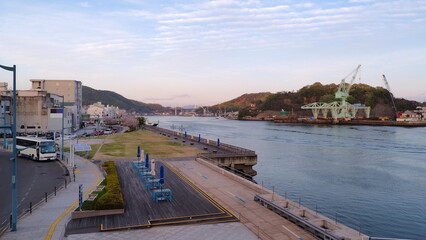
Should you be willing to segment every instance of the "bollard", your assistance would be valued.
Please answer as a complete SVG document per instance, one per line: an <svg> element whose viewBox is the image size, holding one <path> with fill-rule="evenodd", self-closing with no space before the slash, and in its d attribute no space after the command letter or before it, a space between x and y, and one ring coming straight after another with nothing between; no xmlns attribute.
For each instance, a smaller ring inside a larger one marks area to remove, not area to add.
<svg viewBox="0 0 426 240"><path fill-rule="evenodd" d="M55 185L54 190L54 196L56 196L57 187Z"/></svg>
<svg viewBox="0 0 426 240"><path fill-rule="evenodd" d="M31 215L32 213L32 202L30 202L30 206L29 209Z"/></svg>
<svg viewBox="0 0 426 240"><path fill-rule="evenodd" d="M64 179L65 183L65 190L67 187L67 181L68 180Z"/></svg>
<svg viewBox="0 0 426 240"><path fill-rule="evenodd" d="M359 230L358 229L359 235L360 237L361 235L361 222L362 221L358 220L358 224Z"/></svg>
<svg viewBox="0 0 426 240"><path fill-rule="evenodd" d="M47 202L47 192L45 192L45 202Z"/></svg>
<svg viewBox="0 0 426 240"><path fill-rule="evenodd" d="M301 198L299 196L299 208L301 205Z"/></svg>
<svg viewBox="0 0 426 240"><path fill-rule="evenodd" d="M337 215L338 213L336 211L335 216L335 223L337 226Z"/></svg>
<svg viewBox="0 0 426 240"><path fill-rule="evenodd" d="M272 197L272 201L274 201L274 195L275 191L274 190L274 186L272 186L273 192Z"/></svg>

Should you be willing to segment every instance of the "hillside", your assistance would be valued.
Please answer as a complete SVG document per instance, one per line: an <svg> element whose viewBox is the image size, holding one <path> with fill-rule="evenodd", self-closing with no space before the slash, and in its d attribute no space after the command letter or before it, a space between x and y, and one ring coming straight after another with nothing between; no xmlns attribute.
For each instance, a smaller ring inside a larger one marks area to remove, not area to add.
<svg viewBox="0 0 426 240"><path fill-rule="evenodd" d="M301 109L301 106L314 102L331 102L336 101L334 95L339 85L333 84L323 85L317 81L316 83L304 87L294 92L287 92L285 91L272 94L270 93L245 94L233 100L216 105L214 106L225 106L228 104L234 104L240 106L240 115L244 116L248 115L255 116L260 112L271 111L279 111L282 109L293 112L298 115L312 115L311 111ZM392 117L394 113L391 103L390 93L385 89L381 87L374 87L364 84L354 84L350 91L350 97L346 100L353 104L361 103L371 107L371 117L387 116ZM421 103L400 98L396 98L395 100L397 111L414 110L417 106L423 105ZM246 96L260 96L264 94L264 98L259 98L258 101ZM256 103L254 108L250 107L250 103Z"/></svg>
<svg viewBox="0 0 426 240"><path fill-rule="evenodd" d="M103 90L97 90L83 85L82 89L83 101L83 105L88 105L92 104L96 102L101 102L105 105L113 105L125 110L133 112L133 111L141 113L150 113L158 111L164 111L167 109L162 106L158 104L149 104L125 98L121 95L111 91Z"/></svg>
<svg viewBox="0 0 426 240"><path fill-rule="evenodd" d="M262 92L258 93L254 93L244 94L241 96L226 102L219 104L211 106L210 108L213 112L220 108L223 112L225 108L228 111L237 111L243 108L249 107L252 104L257 105L255 106L260 105L273 93L267 92Z"/></svg>

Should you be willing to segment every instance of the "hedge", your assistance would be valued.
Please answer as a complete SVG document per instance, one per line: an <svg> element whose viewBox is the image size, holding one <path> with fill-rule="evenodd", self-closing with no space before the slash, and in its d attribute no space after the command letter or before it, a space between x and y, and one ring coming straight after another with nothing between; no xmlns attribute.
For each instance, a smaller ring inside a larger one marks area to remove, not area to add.
<svg viewBox="0 0 426 240"><path fill-rule="evenodd" d="M113 161L107 161L102 165L107 175L105 179L106 185L105 187L106 193L101 196L95 201L94 208L96 210L100 210L119 209L124 208L124 201L121 192L117 171L115 165Z"/></svg>

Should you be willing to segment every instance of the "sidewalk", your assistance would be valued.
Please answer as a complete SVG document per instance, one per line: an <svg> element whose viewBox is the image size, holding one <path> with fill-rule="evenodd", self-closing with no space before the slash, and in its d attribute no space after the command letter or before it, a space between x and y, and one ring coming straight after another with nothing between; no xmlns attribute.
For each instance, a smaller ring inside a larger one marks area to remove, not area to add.
<svg viewBox="0 0 426 240"><path fill-rule="evenodd" d="M76 155L75 159L77 168L75 173L76 181L73 181L67 185L67 188L59 191L56 196L49 198L47 203L43 203L39 208L33 210L32 215L26 215L17 222L17 232L8 232L3 235L2 240L39 239L62 239L65 230L65 226L71 217L71 212L78 206L78 189L80 184L83 184L84 199L102 179L102 175L94 164Z"/></svg>

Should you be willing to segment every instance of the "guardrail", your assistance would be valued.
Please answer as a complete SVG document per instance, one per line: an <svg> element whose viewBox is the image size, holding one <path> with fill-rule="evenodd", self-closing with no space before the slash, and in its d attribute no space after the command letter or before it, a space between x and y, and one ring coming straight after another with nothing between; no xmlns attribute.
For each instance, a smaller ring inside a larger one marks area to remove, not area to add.
<svg viewBox="0 0 426 240"><path fill-rule="evenodd" d="M341 240L342 238L335 235L325 229L310 222L306 220L302 217L284 208L265 198L257 194L256 194L253 200L273 211L279 215L285 218L313 234L315 236L320 239L329 240Z"/></svg>
<svg viewBox="0 0 426 240"><path fill-rule="evenodd" d="M212 146L219 147L222 149L227 151L241 154L254 155L256 154L255 151L232 145L220 142L220 146L217 146L217 142L213 140L211 140L188 134L185 135L184 133L170 130L158 127L152 127L148 126L146 127L152 130L164 133L164 134L176 136L186 139L193 140L191 141L197 142L199 138L200 141L198 142Z"/></svg>

